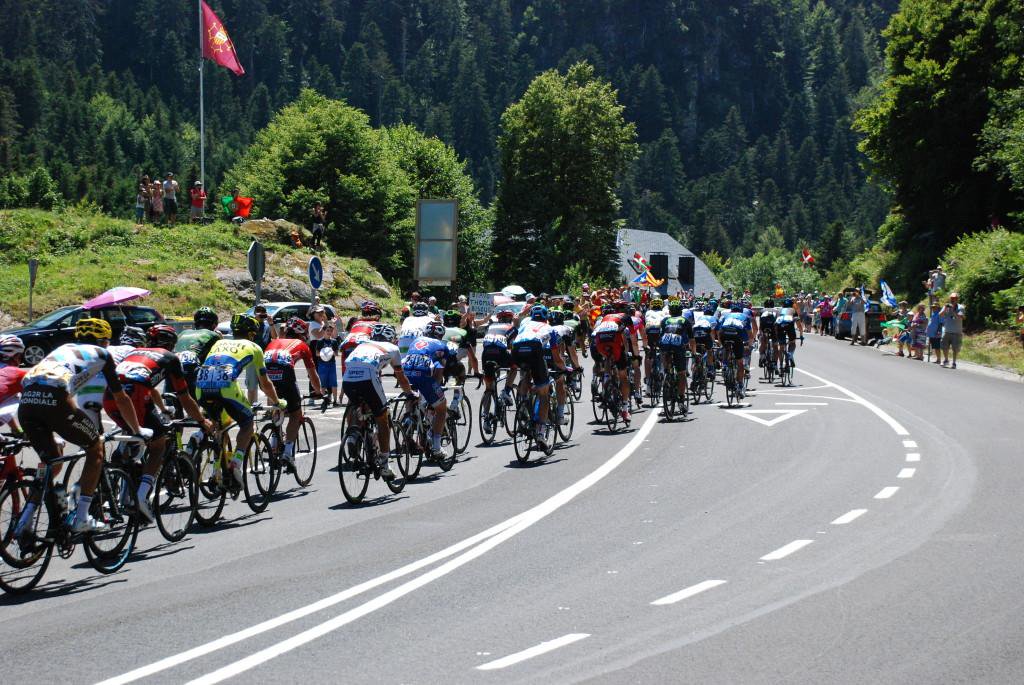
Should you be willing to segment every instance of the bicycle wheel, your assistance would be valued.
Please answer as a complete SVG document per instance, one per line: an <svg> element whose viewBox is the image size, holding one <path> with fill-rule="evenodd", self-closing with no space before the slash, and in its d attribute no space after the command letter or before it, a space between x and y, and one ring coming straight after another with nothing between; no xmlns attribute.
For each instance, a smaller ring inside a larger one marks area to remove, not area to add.
<svg viewBox="0 0 1024 685"><path fill-rule="evenodd" d="M153 505L157 526L164 538L171 542L181 541L196 519L198 492L194 466L184 453L177 453L164 461L154 486Z"/></svg>
<svg viewBox="0 0 1024 685"><path fill-rule="evenodd" d="M726 392L727 405L731 408L737 400L735 382L735 372L731 364L723 370L723 382L725 386Z"/></svg>
<svg viewBox="0 0 1024 685"><path fill-rule="evenodd" d="M363 499L367 490L369 481L369 471L367 467L364 453L365 441L361 432L355 427L348 430L355 432L358 438L350 454L346 447L346 443L344 439L339 447L338 458L338 472L341 489L346 500L351 504L359 504Z"/></svg>
<svg viewBox="0 0 1024 685"><path fill-rule="evenodd" d="M409 473L411 462L411 445L405 441L402 432L392 429L392 437L394 442L392 453L389 459L389 464L394 475L393 479L386 481L386 485L392 493L397 494L403 490L409 479Z"/></svg>
<svg viewBox="0 0 1024 685"><path fill-rule="evenodd" d="M532 430L532 417L529 409L527 400L522 400L517 404L514 422L513 435L513 444L514 450L517 460L520 464L526 464L529 460L529 453L532 446L533 439Z"/></svg>
<svg viewBox="0 0 1024 685"><path fill-rule="evenodd" d="M678 391L678 378L676 383L677 391L676 393L678 398L678 406L684 416L689 413L690 402L690 398L687 385L689 378L684 376L684 389L680 394Z"/></svg>
<svg viewBox="0 0 1024 685"><path fill-rule="evenodd" d="M260 434L256 434L252 439L243 459L243 488L246 502L254 513L262 513L269 504L272 492L271 485L273 471L270 464L271 458L271 452L270 443Z"/></svg>
<svg viewBox="0 0 1024 685"><path fill-rule="evenodd" d="M557 425L557 433L563 442L569 442L573 433L575 418L574 403L571 397L568 397L564 409L564 416L567 420L567 423Z"/></svg>
<svg viewBox="0 0 1024 685"><path fill-rule="evenodd" d="M652 373L650 384L650 404L651 408L659 406L662 398L662 391L664 379L664 375L660 368L655 368Z"/></svg>
<svg viewBox="0 0 1024 685"><path fill-rule="evenodd" d="M604 415L604 421L609 431L615 431L620 417L619 415L624 402L628 402L628 397L625 401L619 396L620 388L612 382L605 383L604 390L603 403L605 408Z"/></svg>
<svg viewBox="0 0 1024 685"><path fill-rule="evenodd" d="M519 391L515 386L510 389L511 402L503 403L502 408L503 413L502 422L507 435L510 440L514 439L515 423L515 412L518 405Z"/></svg>
<svg viewBox="0 0 1024 685"><path fill-rule="evenodd" d="M294 448L295 480L300 487L306 487L311 483L315 470L318 454L318 441L316 429L313 422L308 416L304 416L297 435Z"/></svg>
<svg viewBox="0 0 1024 685"><path fill-rule="evenodd" d="M674 374L667 374L663 384L663 392L662 407L666 418L670 421L674 420L677 412L676 393L676 379Z"/></svg>
<svg viewBox="0 0 1024 685"><path fill-rule="evenodd" d="M267 455L267 465L269 470L268 493L272 494L276 491L280 480L283 468L283 460L284 442L281 428L271 422L265 424L260 431L260 435L265 439L269 448Z"/></svg>
<svg viewBox="0 0 1024 685"><path fill-rule="evenodd" d="M20 543L13 535L28 495L38 483L26 480L5 487L0 494L0 511L3 517L3 544L5 565L0 565L0 589L9 594L18 594L30 591L43 577L52 557L55 536L61 522L50 506L41 506L36 509L22 533ZM12 522L7 515L16 515Z"/></svg>
<svg viewBox="0 0 1024 685"><path fill-rule="evenodd" d="M223 475L219 465L221 456L219 447L210 439L203 439L200 443L193 458L193 464L195 468L197 484L196 520L203 526L213 526L220 517L226 501L226 491L222 484Z"/></svg>
<svg viewBox="0 0 1024 685"><path fill-rule="evenodd" d="M592 392L591 398L592 410L595 421L602 424L606 422L606 413L607 409L604 404L606 394L603 381L599 381L596 392Z"/></svg>
<svg viewBox="0 0 1024 685"><path fill-rule="evenodd" d="M110 527L107 531L83 535L83 546L90 565L100 573L109 574L118 571L126 562L134 548L139 528L139 517L133 512L136 506L136 486L127 471L114 467L105 467L102 472L90 506L90 514L96 519L104 522Z"/></svg>
<svg viewBox="0 0 1024 685"><path fill-rule="evenodd" d="M478 423L480 435L483 443L488 446L492 445L495 439L500 419L495 411L501 411L498 406L499 400L497 395L494 391L486 390L482 398L479 407Z"/></svg>
<svg viewBox="0 0 1024 685"><path fill-rule="evenodd" d="M452 435L455 441L456 454L461 454L465 452L468 447L472 431L473 423L472 408L470 403L464 392L459 403L459 416L451 422L453 426Z"/></svg>
<svg viewBox="0 0 1024 685"><path fill-rule="evenodd" d="M445 428L441 437L441 456L436 460L438 465L442 471L446 472L450 471L456 462L458 452L457 448L458 438L458 426L455 418L449 414L445 424Z"/></svg>
<svg viewBox="0 0 1024 685"><path fill-rule="evenodd" d="M578 374L574 374L574 379L571 386L573 399L577 402L581 401L583 392L583 380L582 373Z"/></svg>

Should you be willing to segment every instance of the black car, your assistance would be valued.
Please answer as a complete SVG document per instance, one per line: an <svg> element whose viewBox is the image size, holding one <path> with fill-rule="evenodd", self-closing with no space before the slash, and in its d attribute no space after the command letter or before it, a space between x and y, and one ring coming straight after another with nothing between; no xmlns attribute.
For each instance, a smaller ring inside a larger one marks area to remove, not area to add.
<svg viewBox="0 0 1024 685"><path fill-rule="evenodd" d="M79 319L91 317L106 319L113 329L113 342L116 342L126 324L146 329L153 324L163 322L165 318L156 309L138 306L111 306L88 310L84 309L80 306L67 306L54 311L21 328L6 330L1 333L15 335L21 338L25 346L24 362L28 365L35 365L45 357L51 350L63 344L73 341L75 324Z"/></svg>

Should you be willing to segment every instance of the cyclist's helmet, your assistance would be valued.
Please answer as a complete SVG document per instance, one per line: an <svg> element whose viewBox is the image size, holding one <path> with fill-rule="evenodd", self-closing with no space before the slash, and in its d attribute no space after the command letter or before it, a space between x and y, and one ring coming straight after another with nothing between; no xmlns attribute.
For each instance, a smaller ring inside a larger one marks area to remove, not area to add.
<svg viewBox="0 0 1024 685"><path fill-rule="evenodd" d="M462 316L457 310L450 310L443 313L443 322L446 327L456 327L460 324Z"/></svg>
<svg viewBox="0 0 1024 685"><path fill-rule="evenodd" d="M549 312L546 306L537 304L530 309L530 318L534 321L547 321Z"/></svg>
<svg viewBox="0 0 1024 685"><path fill-rule="evenodd" d="M95 318L83 318L76 323L74 335L76 340L87 343L95 343L103 340L110 341L112 334L112 330L110 325L106 320Z"/></svg>
<svg viewBox="0 0 1024 685"><path fill-rule="evenodd" d="M133 326L126 326L123 330L119 338L119 344L123 346L140 347L147 345L146 333L143 329Z"/></svg>
<svg viewBox="0 0 1024 685"><path fill-rule="evenodd" d="M307 338L309 330L309 326L306 321L296 316L292 316L287 320L285 328L285 337L303 340Z"/></svg>
<svg viewBox="0 0 1024 685"><path fill-rule="evenodd" d="M650 309L652 310L659 311L663 309L665 305L664 301L660 298L655 298L650 301Z"/></svg>
<svg viewBox="0 0 1024 685"><path fill-rule="evenodd" d="M612 314L616 312L616 306L612 303L604 303L601 307L601 311L602 315Z"/></svg>
<svg viewBox="0 0 1024 685"><path fill-rule="evenodd" d="M723 310L731 310L733 303L731 299L726 298L721 301L720 305Z"/></svg>
<svg viewBox="0 0 1024 685"><path fill-rule="evenodd" d="M614 303L616 312L627 313L630 306L629 302L622 300L618 300Z"/></svg>
<svg viewBox="0 0 1024 685"><path fill-rule="evenodd" d="M165 324L155 324L148 329L146 333L147 342L150 347L162 348L168 350L172 350L176 343L178 338L177 332L172 326Z"/></svg>
<svg viewBox="0 0 1024 685"><path fill-rule="evenodd" d="M193 317L195 328L202 329L214 330L219 322L219 318L216 312L211 307L202 307L195 312Z"/></svg>
<svg viewBox="0 0 1024 685"><path fill-rule="evenodd" d="M710 299L707 304L707 307L712 309L713 310L717 310L718 306L718 301L714 299Z"/></svg>
<svg viewBox="0 0 1024 685"><path fill-rule="evenodd" d="M738 301L731 303L730 308L731 312L742 312L744 308L742 303Z"/></svg>
<svg viewBox="0 0 1024 685"><path fill-rule="evenodd" d="M792 298L787 297L783 301L783 306L789 308L793 307L794 302Z"/></svg>
<svg viewBox="0 0 1024 685"><path fill-rule="evenodd" d="M775 299L769 298L764 301L763 307L764 305L764 308L771 308L775 307L774 300Z"/></svg>
<svg viewBox="0 0 1024 685"><path fill-rule="evenodd" d="M382 342L394 343L397 338L397 333L395 329L391 324L383 323L377 323L372 327L371 334L371 340Z"/></svg>
<svg viewBox="0 0 1024 685"><path fill-rule="evenodd" d="M670 301L669 305L669 314L672 316L681 316L683 309L682 303L678 301Z"/></svg>
<svg viewBox="0 0 1024 685"><path fill-rule="evenodd" d="M704 315L709 316L713 316L716 312L716 307L710 304L708 304L703 311Z"/></svg>
<svg viewBox="0 0 1024 685"><path fill-rule="evenodd" d="M243 339L254 340L260 330L260 325L256 318L243 312L242 314L237 314L232 317L230 327L233 337L237 339Z"/></svg>
<svg viewBox="0 0 1024 685"><path fill-rule="evenodd" d="M425 316L429 314L429 309L428 305L424 302L416 302L411 305L410 310L411 315L419 317L421 316Z"/></svg>
<svg viewBox="0 0 1024 685"><path fill-rule="evenodd" d="M379 317L382 315L382 311L379 305L375 302L371 300L368 300L361 303L360 311L363 317L369 318L374 316Z"/></svg>
<svg viewBox="0 0 1024 685"><path fill-rule="evenodd" d="M182 369L186 376L189 376L198 370L198 369L202 364L198 356L194 351L188 350L184 350L176 353L181 363Z"/></svg>
<svg viewBox="0 0 1024 685"><path fill-rule="evenodd" d="M8 334L0 337L0 361L9 362L15 357L24 353L25 347L23 341L17 336Z"/></svg>
<svg viewBox="0 0 1024 685"><path fill-rule="evenodd" d="M553 326L560 326L564 324L565 318L565 314L562 310L558 309L551 309L548 314L548 319L549 323Z"/></svg>
<svg viewBox="0 0 1024 685"><path fill-rule="evenodd" d="M424 333L426 337L439 340L443 338L445 333L445 327L440 323L432 320L426 327Z"/></svg>
<svg viewBox="0 0 1024 685"><path fill-rule="evenodd" d="M495 318L499 321L506 322L510 322L514 320L515 316L515 312L509 309L500 310L495 314Z"/></svg>

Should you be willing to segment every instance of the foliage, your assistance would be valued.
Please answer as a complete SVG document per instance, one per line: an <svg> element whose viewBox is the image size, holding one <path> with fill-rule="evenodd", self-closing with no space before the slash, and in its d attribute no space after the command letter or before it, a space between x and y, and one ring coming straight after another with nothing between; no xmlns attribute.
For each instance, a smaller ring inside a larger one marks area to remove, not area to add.
<svg viewBox="0 0 1024 685"><path fill-rule="evenodd" d="M800 253L776 248L764 253L734 259L731 265L721 274L720 279L724 286L734 292L750 291L755 299L771 296L774 291L774 285L779 282L786 292L790 294L801 291L812 291L820 288L820 276L816 269L802 267Z"/></svg>
<svg viewBox="0 0 1024 685"><path fill-rule="evenodd" d="M576 262L567 266L555 282L555 293L578 295L582 290L582 285L585 283L589 285L592 291L609 287L610 282L602 275L591 274L583 262Z"/></svg>
<svg viewBox="0 0 1024 685"><path fill-rule="evenodd" d="M715 249L708 252L703 252L700 256L701 261L709 268L716 277L721 278L722 274L731 267L733 261L729 258L723 258Z"/></svg>
<svg viewBox="0 0 1024 685"><path fill-rule="evenodd" d="M982 326L997 327L1009 327L1014 324L1017 308L1024 304L1024 234L999 229L964 236L942 256L948 276L944 295L956 290L967 311L966 324L973 328Z"/></svg>
<svg viewBox="0 0 1024 685"><path fill-rule="evenodd" d="M562 272L572 263L581 262L590 273L610 277L615 272L615 236L620 224L616 219L620 205L614 189L617 181L636 152L634 125L626 122L612 85L596 76L592 66L583 62L571 66L564 75L552 69L535 78L520 100L504 111L499 141L502 180L496 205L495 250L504 257L497 264L500 277L538 288L544 286L544 280Z"/></svg>

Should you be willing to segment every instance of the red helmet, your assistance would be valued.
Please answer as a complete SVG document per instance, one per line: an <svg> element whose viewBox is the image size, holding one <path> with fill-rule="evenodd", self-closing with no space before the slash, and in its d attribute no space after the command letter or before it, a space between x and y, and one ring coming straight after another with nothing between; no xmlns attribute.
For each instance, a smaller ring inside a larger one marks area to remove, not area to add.
<svg viewBox="0 0 1024 685"><path fill-rule="evenodd" d="M515 317L515 313L509 309L500 310L494 315L498 321L512 321Z"/></svg>
<svg viewBox="0 0 1024 685"><path fill-rule="evenodd" d="M292 316L287 320L286 327L286 334L294 334L294 336L300 339L305 339L308 335L309 327L306 321L296 316Z"/></svg>
<svg viewBox="0 0 1024 685"><path fill-rule="evenodd" d="M364 317L380 316L382 315L382 311L379 305L375 302L371 300L368 300L361 303L361 312Z"/></svg>
<svg viewBox="0 0 1024 685"><path fill-rule="evenodd" d="M171 350L173 349L178 339L177 333L172 326L165 324L155 324L148 329L146 335L149 346Z"/></svg>

